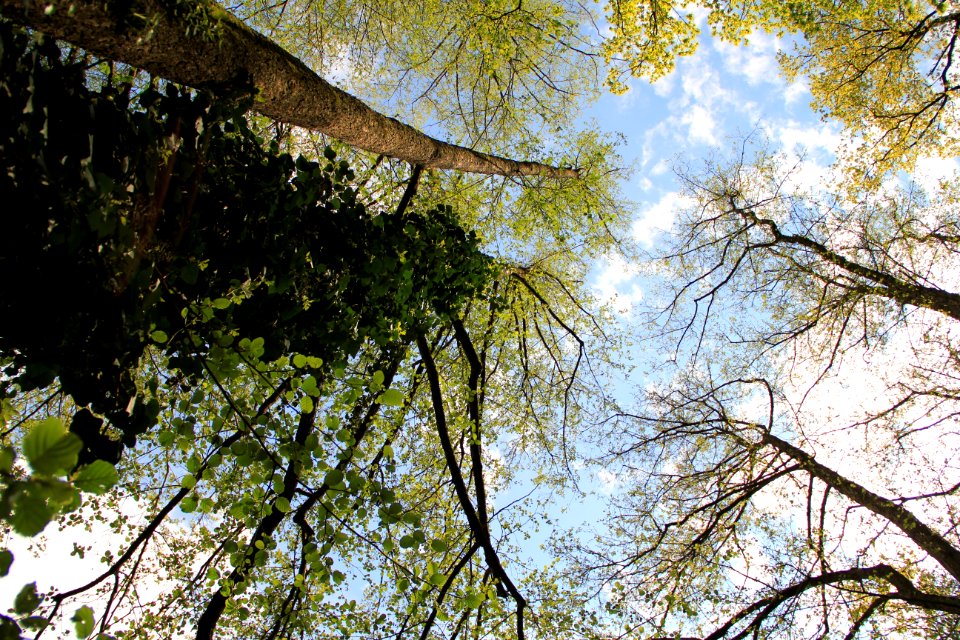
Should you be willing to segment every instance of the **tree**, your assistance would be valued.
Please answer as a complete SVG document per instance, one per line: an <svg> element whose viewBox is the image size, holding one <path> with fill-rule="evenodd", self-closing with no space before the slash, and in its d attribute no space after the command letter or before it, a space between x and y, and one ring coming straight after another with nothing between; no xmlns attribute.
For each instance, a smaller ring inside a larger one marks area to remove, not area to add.
<svg viewBox="0 0 960 640"><path fill-rule="evenodd" d="M405 121L443 131L444 136L473 148L487 148L508 136L515 149L537 148L537 138L559 127L566 129L570 113L579 111L582 100L596 94L601 62L596 10L577 2L530 2L465 0L457 3L425 2L371 2L367 0L317 0L306 4L247 2L234 6L236 14L318 70L338 77L357 94L380 101L382 109L405 113Z"/></svg>
<svg viewBox="0 0 960 640"><path fill-rule="evenodd" d="M950 208L955 196L952 185L944 183L928 194L916 184L889 187L877 194L868 189L825 191L796 184L787 160L761 148L751 163L747 159L749 146L746 142L740 154L727 164L709 164L700 175L684 178L697 207L684 214L680 224L681 234L661 258L668 269L674 268L680 284L670 296L671 304L681 305L686 298L693 306L689 321L681 324L683 331L708 323L710 311L721 290L726 289L742 303L752 304L758 291L776 297L777 316L756 324L755 334L743 330L742 337L774 346L802 335L823 321L837 328L861 325L869 340L883 330L884 318L896 323L906 307L929 309L955 320L960 319L957 294L950 289L950 269L931 269L932 265L952 260L956 252L956 219ZM848 329L827 331L840 342ZM692 272L697 276L687 279L683 274Z"/></svg>
<svg viewBox="0 0 960 640"><path fill-rule="evenodd" d="M606 461L620 466L629 488L608 519L609 532L589 548L579 543L581 570L613 588L610 608L622 612L635 635L679 633L714 639L769 635L789 637L878 637L892 633L934 638L957 625L956 483L952 437L958 413L956 331L957 218L955 185L948 181L928 187L889 179L880 190L863 181L806 186L796 177L797 163L761 148L751 157L746 143L735 157L685 177L693 205L679 217L676 232L657 257L663 306L650 310L663 329L656 338L676 357L677 369L663 365L664 379L648 384L639 409L624 411L616 424L624 433Z"/></svg>
<svg viewBox="0 0 960 640"><path fill-rule="evenodd" d="M960 554L952 511L939 508L957 489L888 498L837 472L783 438L796 437L799 426L779 404L783 397L764 379L741 379L718 383L706 376L693 374L679 389L652 392L650 416L624 416L629 450L620 453L656 463L644 483L631 490L617 517L618 532L637 531L625 540L615 535L585 562L618 580L615 603L633 610L632 618L658 629L686 616L705 638L742 638L758 634L794 637L878 635L893 632L935 638L937 625L954 625L960 613L957 584ZM849 464L853 473L878 481Z"/></svg>
<svg viewBox="0 0 960 640"><path fill-rule="evenodd" d="M83 475L100 459L119 460L119 487L66 521L89 527L100 517L128 538L110 554L102 575L86 585L60 587L41 605L33 595L4 623L7 636L42 627L78 600L98 593L105 608L77 610L77 631L117 632L138 617L129 634L170 634L195 624L197 637L234 633L279 637L335 629L343 633L409 635L499 633L523 637L526 620L545 632L591 633L569 610L541 608L503 558L511 547L495 537L516 531L511 512L490 510L485 501L488 478L508 475L484 458L483 445L514 433L549 444L547 434L588 414L585 349L596 324L570 320L566 309L583 310L577 285L552 270L579 264L550 242L565 230L587 258L609 231L604 190L586 194L586 216L568 225L548 192L518 196L547 209L526 250L537 259L525 264L493 260L479 250L479 237L437 200L445 193L421 167L414 167L397 193L371 170L362 180L329 148L317 159L293 158L254 134L243 114L245 87L194 94L169 82L136 80L41 39L35 46L4 24L4 194L36 213L8 218L2 260L26 277L5 282L3 338L9 445L41 428L30 419L50 415L60 441L78 450L50 469L57 483L100 488ZM44 508L76 506L29 493L49 478L22 479L14 466L3 467L8 523ZM26 303L37 289L54 288L62 294L39 306ZM532 588L555 600L561 590L546 575ZM128 521L119 504L135 497L140 521ZM172 586L158 597L140 598L151 582ZM360 606L347 590L362 588L372 596ZM585 174L585 189L604 184Z"/></svg>
<svg viewBox="0 0 960 640"><path fill-rule="evenodd" d="M247 86L258 94L257 110L272 118L329 134L359 148L427 167L509 175L545 174L557 177L576 177L574 169L554 169L538 163L524 163L482 154L458 146L444 144L369 109L365 104L326 82L305 65L222 9L202 3L146 3L136 6L110 7L101 3L71 3L69 10L46 10L32 3L13 1L3 3L4 15L76 44L102 56L141 68L173 81L200 88Z"/></svg>

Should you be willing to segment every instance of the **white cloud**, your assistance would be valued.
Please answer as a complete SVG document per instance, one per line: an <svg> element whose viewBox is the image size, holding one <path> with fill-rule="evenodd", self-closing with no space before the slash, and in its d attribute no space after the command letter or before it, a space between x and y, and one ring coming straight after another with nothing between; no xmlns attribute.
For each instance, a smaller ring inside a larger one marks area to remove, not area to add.
<svg viewBox="0 0 960 640"><path fill-rule="evenodd" d="M693 62L691 58L682 62L677 66L681 76L682 93L688 104L702 104L709 105L719 101L729 102L730 92L722 86L719 75L707 62Z"/></svg>
<svg viewBox="0 0 960 640"><path fill-rule="evenodd" d="M670 163L665 159L660 159L654 166L650 171L651 175L658 176L663 175L669 171L670 167Z"/></svg>
<svg viewBox="0 0 960 640"><path fill-rule="evenodd" d="M652 246L655 237L659 232L667 230L671 227L679 211L692 205L694 201L689 197L675 191L666 193L656 203L645 209L634 223L632 231L635 238L646 246Z"/></svg>
<svg viewBox="0 0 960 640"><path fill-rule="evenodd" d="M832 162L845 139L835 126L826 124L802 126L789 120L786 124L774 125L768 125L768 132L775 137L782 147L784 152L795 155L800 155L805 152L812 152L829 154L828 160Z"/></svg>
<svg viewBox="0 0 960 640"><path fill-rule="evenodd" d="M809 88L805 79L800 79L789 84L783 92L785 104L789 106L797 102L802 97L809 94Z"/></svg>
<svg viewBox="0 0 960 640"><path fill-rule="evenodd" d="M912 180L929 192L936 191L941 181L954 178L956 174L960 169L957 159L939 157L923 156L917 159L915 171L912 176Z"/></svg>
<svg viewBox="0 0 960 640"><path fill-rule="evenodd" d="M725 67L730 73L744 77L750 85L758 85L762 83L779 84L783 82L779 75L779 67L776 57L781 47L780 39L770 35L756 32L749 35L747 46L740 46L714 39L714 48L720 54Z"/></svg>
<svg viewBox="0 0 960 640"><path fill-rule="evenodd" d="M783 183L784 190L801 193L806 192L818 192L842 180L841 168L834 164L845 138L832 126L824 124L809 126L801 126L793 122L782 124L766 124L765 129L767 134L779 144L779 150L783 158L783 168L790 171Z"/></svg>
<svg viewBox="0 0 960 640"><path fill-rule="evenodd" d="M620 254L612 254L605 257L602 262L602 266L595 282L594 288L601 303L614 305L617 311L622 314L628 314L632 308L632 306L643 299L643 292L639 285L631 282L637 275L639 270L639 265L628 263ZM623 286L629 283L628 289Z"/></svg>
<svg viewBox="0 0 960 640"><path fill-rule="evenodd" d="M693 106L688 110L684 114L681 118L681 123L687 126L688 130L687 141L692 144L697 143L701 143L717 147L720 143L716 136L716 132L718 128L716 120L712 112L705 107L698 104Z"/></svg>
<svg viewBox="0 0 960 640"><path fill-rule="evenodd" d="M610 495L616 492L623 483L617 474L606 469L601 469L597 471L597 478L600 483L600 492L605 495Z"/></svg>
<svg viewBox="0 0 960 640"><path fill-rule="evenodd" d="M652 87L656 95L664 98L669 96L672 92L675 85L677 75L675 71L674 71L653 83Z"/></svg>

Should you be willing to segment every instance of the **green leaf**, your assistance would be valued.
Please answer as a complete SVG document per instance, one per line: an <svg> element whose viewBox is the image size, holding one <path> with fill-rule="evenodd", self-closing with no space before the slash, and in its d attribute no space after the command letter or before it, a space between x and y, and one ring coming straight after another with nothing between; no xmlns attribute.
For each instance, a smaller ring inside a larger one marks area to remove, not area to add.
<svg viewBox="0 0 960 640"><path fill-rule="evenodd" d="M83 491L99 495L103 494L113 487L118 481L118 474L115 467L109 463L103 460L97 460L81 468L74 478L73 482L76 487Z"/></svg>
<svg viewBox="0 0 960 640"><path fill-rule="evenodd" d="M404 397L402 393L395 389L386 389L379 397L377 401L380 405L399 407L403 405Z"/></svg>
<svg viewBox="0 0 960 640"><path fill-rule="evenodd" d="M446 577L441 573L434 573L429 576L429 583L439 587L442 587L446 581Z"/></svg>
<svg viewBox="0 0 960 640"><path fill-rule="evenodd" d="M61 420L57 418L49 418L34 425L23 441L23 449L25 457L33 470L37 473L48 475L54 475L68 472L76 463L78 454L82 447L82 441L74 434L67 432Z"/></svg>
<svg viewBox="0 0 960 640"><path fill-rule="evenodd" d="M303 397L300 401L300 409L302 413L308 414L312 412L314 408L314 403L311 397L308 395Z"/></svg>
<svg viewBox="0 0 960 640"><path fill-rule="evenodd" d="M197 266L193 264L187 264L180 270L180 278L188 284L195 284L199 275L199 270Z"/></svg>
<svg viewBox="0 0 960 640"><path fill-rule="evenodd" d="M57 480L49 480L41 484L37 482L32 490L37 492L37 494L48 502L58 506L64 506L73 502L78 492L77 490L71 483Z"/></svg>
<svg viewBox="0 0 960 640"><path fill-rule="evenodd" d="M193 454L186 460L185 465L187 469L190 473L194 473L198 471L202 464L202 460L197 454Z"/></svg>
<svg viewBox="0 0 960 640"><path fill-rule="evenodd" d="M301 388L305 394L315 397L319 397L321 394L317 384L317 379L311 375L304 378Z"/></svg>
<svg viewBox="0 0 960 640"><path fill-rule="evenodd" d="M439 539L435 539L431 541L431 548L436 552L440 553L445 552L448 548L447 544L443 541Z"/></svg>
<svg viewBox="0 0 960 640"><path fill-rule="evenodd" d="M307 362L307 357L301 354L296 354L293 358L293 363L294 367L298 368L302 368L306 366Z"/></svg>
<svg viewBox="0 0 960 640"><path fill-rule="evenodd" d="M13 513L8 520L15 531L21 535L29 537L35 536L43 530L55 514L42 497L31 492L21 495L18 499Z"/></svg>
<svg viewBox="0 0 960 640"><path fill-rule="evenodd" d="M76 611L71 619L74 623L76 633L79 638L86 638L94 631L94 619L93 610L88 606L85 605L76 610Z"/></svg>
<svg viewBox="0 0 960 640"><path fill-rule="evenodd" d="M14 612L20 615L26 615L31 613L39 606L41 599L37 592L36 585L36 581L23 586L15 598L14 605Z"/></svg>
<svg viewBox="0 0 960 640"><path fill-rule="evenodd" d="M224 309L228 308L231 304L230 300L223 298L218 298L214 300L211 303L214 308L219 309Z"/></svg>
<svg viewBox="0 0 960 640"><path fill-rule="evenodd" d="M330 469L326 474L324 480L324 484L330 487L335 486L339 484L343 481L343 473L338 469Z"/></svg>
<svg viewBox="0 0 960 640"><path fill-rule="evenodd" d="M168 340L168 336L165 331L160 330L156 330L150 333L150 337L153 341L159 344L165 344Z"/></svg>
<svg viewBox="0 0 960 640"><path fill-rule="evenodd" d="M189 490L195 487L197 482L196 477L192 474L186 474L181 481L181 487Z"/></svg>
<svg viewBox="0 0 960 640"><path fill-rule="evenodd" d="M12 470L15 457L15 451L10 447L2 447L0 450L0 472L5 473L10 473Z"/></svg>
<svg viewBox="0 0 960 640"><path fill-rule="evenodd" d="M193 497L185 497L180 504L180 508L183 513L188 514L192 513L196 510L197 506L197 500Z"/></svg>
<svg viewBox="0 0 960 640"><path fill-rule="evenodd" d="M29 616L20 620L20 624L23 628L35 631L39 631L47 627L49 623L45 616Z"/></svg>
<svg viewBox="0 0 960 640"><path fill-rule="evenodd" d="M14 559L14 556L9 549L3 549L0 553L0 578L8 575L11 566Z"/></svg>
<svg viewBox="0 0 960 640"><path fill-rule="evenodd" d="M0 615L0 640L21 640L21 628L14 620L4 615Z"/></svg>
<svg viewBox="0 0 960 640"><path fill-rule="evenodd" d="M465 601L465 606L469 609L475 609L481 606L485 600L484 594L475 592L471 592L466 596Z"/></svg>
<svg viewBox="0 0 960 640"><path fill-rule="evenodd" d="M291 509L290 501L285 497L281 496L275 500L274 506L282 513L289 513Z"/></svg>

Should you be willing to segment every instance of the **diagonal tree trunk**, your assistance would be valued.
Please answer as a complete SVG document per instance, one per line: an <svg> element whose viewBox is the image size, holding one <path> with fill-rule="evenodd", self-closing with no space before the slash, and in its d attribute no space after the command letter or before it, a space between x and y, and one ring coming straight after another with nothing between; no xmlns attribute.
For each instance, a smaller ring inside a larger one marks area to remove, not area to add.
<svg viewBox="0 0 960 640"><path fill-rule="evenodd" d="M197 0L190 26L172 16L172 0L140 0L132 4L126 15L146 15L152 28L146 33L127 27L104 0L76 0L44 2L33 0L0 0L1 16L79 46L105 58L120 61L162 77L195 88L252 84L259 92L253 108L263 115L332 136L354 147L431 168L507 176L536 175L560 178L575 178L580 174L577 169L551 167L537 162L522 162L485 154L437 140L403 123L378 113L353 96L331 85L286 51L208 0ZM205 31L195 25L216 25L216 32ZM121 0L112 4L130 7Z"/></svg>
<svg viewBox="0 0 960 640"><path fill-rule="evenodd" d="M815 461L813 456L766 431L762 441L795 461L806 471L830 487L861 506L886 519L901 530L909 538L932 557L956 580L960 583L960 551L944 537L919 520L914 514L900 504L871 492L867 488L844 477L827 467Z"/></svg>

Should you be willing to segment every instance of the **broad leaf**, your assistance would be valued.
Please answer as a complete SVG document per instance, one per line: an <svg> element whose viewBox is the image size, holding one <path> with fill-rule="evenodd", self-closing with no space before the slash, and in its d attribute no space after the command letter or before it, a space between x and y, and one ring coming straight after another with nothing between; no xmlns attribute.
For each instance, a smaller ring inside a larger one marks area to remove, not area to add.
<svg viewBox="0 0 960 640"><path fill-rule="evenodd" d="M37 473L48 475L55 475L68 472L76 463L78 455L82 447L82 443L76 435L67 432L61 421L56 418L48 418L34 425L23 441L23 449L25 457L33 470Z"/></svg>
<svg viewBox="0 0 960 640"><path fill-rule="evenodd" d="M118 480L118 475L115 467L106 461L101 460L97 460L92 463L82 467L76 475L73 481L75 486L83 491L99 495L104 493L114 486Z"/></svg>

